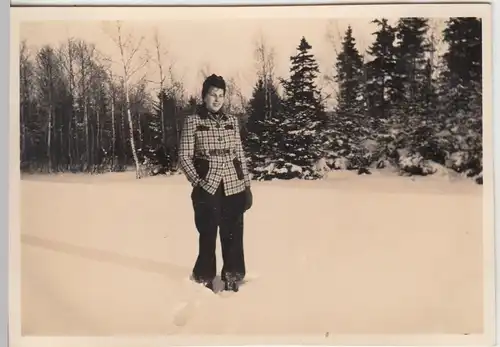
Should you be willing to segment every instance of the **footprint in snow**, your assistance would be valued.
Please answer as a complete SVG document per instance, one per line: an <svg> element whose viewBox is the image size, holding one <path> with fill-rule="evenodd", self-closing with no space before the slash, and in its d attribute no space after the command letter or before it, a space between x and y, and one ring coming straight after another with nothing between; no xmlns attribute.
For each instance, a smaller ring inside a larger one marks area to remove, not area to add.
<svg viewBox="0 0 500 347"><path fill-rule="evenodd" d="M173 322L176 326L181 327L185 326L192 316L198 305L199 304L197 300L196 301L188 302L184 302L178 305L174 311L174 313Z"/></svg>

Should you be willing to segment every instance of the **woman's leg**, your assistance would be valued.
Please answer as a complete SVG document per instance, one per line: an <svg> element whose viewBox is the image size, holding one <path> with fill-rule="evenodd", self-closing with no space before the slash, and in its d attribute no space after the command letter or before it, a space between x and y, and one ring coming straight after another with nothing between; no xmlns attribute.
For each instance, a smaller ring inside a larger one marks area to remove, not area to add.
<svg viewBox="0 0 500 347"><path fill-rule="evenodd" d="M221 208L221 187L213 196L201 188L196 188L193 192L192 197L195 218L195 224L199 234L199 247L198 256L193 269L193 276L196 281L207 283L212 281L216 275L216 247L217 231L220 218Z"/></svg>
<svg viewBox="0 0 500 347"><path fill-rule="evenodd" d="M243 241L244 219L244 212L245 192L222 197L222 209L220 229L221 246L224 264L223 265L221 276L224 281L235 282L243 280L246 270L245 265Z"/></svg>

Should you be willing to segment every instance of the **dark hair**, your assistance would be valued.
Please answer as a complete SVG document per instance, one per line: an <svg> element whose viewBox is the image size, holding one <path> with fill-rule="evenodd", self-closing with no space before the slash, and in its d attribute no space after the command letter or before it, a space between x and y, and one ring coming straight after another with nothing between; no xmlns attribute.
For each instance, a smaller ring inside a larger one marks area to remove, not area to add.
<svg viewBox="0 0 500 347"><path fill-rule="evenodd" d="M218 76L218 75L213 74L208 77L205 80L202 87L202 99L204 99L210 88L213 87L221 89L225 92L226 92L226 84L222 76Z"/></svg>

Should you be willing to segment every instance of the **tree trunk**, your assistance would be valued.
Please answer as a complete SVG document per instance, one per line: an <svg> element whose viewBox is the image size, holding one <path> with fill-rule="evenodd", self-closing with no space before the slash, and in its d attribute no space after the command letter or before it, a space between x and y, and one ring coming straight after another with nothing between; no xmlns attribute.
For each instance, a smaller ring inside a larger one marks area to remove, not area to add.
<svg viewBox="0 0 500 347"><path fill-rule="evenodd" d="M77 124L78 126L78 120L76 116L74 119L74 145L76 161L82 170L83 166L81 162L80 145L79 130Z"/></svg>
<svg viewBox="0 0 500 347"><path fill-rule="evenodd" d="M85 162L84 166L86 171L88 172L90 167L90 155L89 150L90 146L89 135L88 112L88 97L86 87L86 75L84 53L83 51L79 54L82 54L81 60L82 86L83 111L84 120L85 138Z"/></svg>
<svg viewBox="0 0 500 347"><path fill-rule="evenodd" d="M116 135L115 114L115 108L114 91L111 100L111 109L112 129L112 151L111 170L113 171L115 168L116 163L115 162L115 157L116 147L115 149L116 143Z"/></svg>
<svg viewBox="0 0 500 347"><path fill-rule="evenodd" d="M89 171L90 167L90 150L89 152L90 146L89 128L88 115L88 111L87 102L85 102L84 111L84 120L86 148L85 150L86 156L85 155L86 165L86 171Z"/></svg>
<svg viewBox="0 0 500 347"><path fill-rule="evenodd" d="M132 119L132 115L130 103L129 79L134 73L130 68L130 63L133 57L138 50L139 46L132 50L127 58L125 56L125 48L126 44L122 42L121 25L119 21L117 26L118 36L118 47L120 51L121 60L123 71L123 83L126 101L126 108L128 120L129 128L129 134L132 153L136 168L136 178L141 178L142 174L141 165L138 159L134 137L134 124Z"/></svg>
<svg viewBox="0 0 500 347"><path fill-rule="evenodd" d="M53 119L52 110L52 104L50 104L49 107L48 127L47 132L47 147L48 167L48 172L50 173L52 172L51 143L51 137L52 139L51 132Z"/></svg>
<svg viewBox="0 0 500 347"><path fill-rule="evenodd" d="M90 166L91 172L95 172L96 168L96 159L95 161L96 155L96 128L94 122L91 122L90 126L91 126L90 130L91 134L91 138L90 143L91 143L90 152Z"/></svg>
<svg viewBox="0 0 500 347"><path fill-rule="evenodd" d="M64 167L63 162L64 164L64 140L63 125L62 127L63 121L63 117L61 117L60 121L61 125L59 129L59 145L58 164L58 169L61 169L64 171L64 169L62 169Z"/></svg>
<svg viewBox="0 0 500 347"><path fill-rule="evenodd" d="M120 144L122 154L123 164L123 165L128 166L128 162L127 143L126 145L127 140L127 136L125 126L125 116L124 112L125 112L122 105L121 112L121 132L120 136L121 140L121 146Z"/></svg>
<svg viewBox="0 0 500 347"><path fill-rule="evenodd" d="M160 110L162 129L162 143L164 148L166 148L166 138L167 138L166 134L166 130L165 117L163 103L164 100L163 95L163 88L162 90L160 104Z"/></svg>
<svg viewBox="0 0 500 347"><path fill-rule="evenodd" d="M25 131L26 125L25 126L26 120L26 116L24 112L24 104L27 102L24 100L21 101L20 114L20 120L21 130L20 128L21 134L21 150L20 148L21 154L20 152L21 161L23 162L25 158L25 138L26 138L25 134L26 130Z"/></svg>
<svg viewBox="0 0 500 347"><path fill-rule="evenodd" d="M128 87L128 83L126 81L125 83L125 90L126 102L127 114L129 126L129 131L130 141L132 153L136 168L136 178L141 178L141 171L140 164L138 160L135 144L134 135L134 128L133 124L131 111L130 106L130 100Z"/></svg>
<svg viewBox="0 0 500 347"><path fill-rule="evenodd" d="M76 133L74 138L73 133L73 127L72 127L76 112L75 111L75 80L73 68L74 52L74 48L72 40L68 40L68 61L69 83L69 93L71 97L71 114L68 120L68 132L67 136L68 150L68 167L72 170L74 165L73 160L73 150L72 141L75 141Z"/></svg>
<svg viewBox="0 0 500 347"><path fill-rule="evenodd" d="M101 134L100 115L98 107L96 111L97 129L97 140L96 151L97 159L96 166L100 167L102 162L102 156L100 155L101 151L101 144L102 140L101 138Z"/></svg>
<svg viewBox="0 0 500 347"><path fill-rule="evenodd" d="M72 135L72 120L74 116L74 111L73 106L72 104L71 110L71 114L68 120L68 135L67 139L68 147L68 168L70 168L71 169L73 165L72 154L72 148L71 144L73 136Z"/></svg>
<svg viewBox="0 0 500 347"><path fill-rule="evenodd" d="M137 118L137 130L139 134L139 143L140 147L138 148L143 148L144 146L144 141L143 126L142 115L139 113L136 114Z"/></svg>

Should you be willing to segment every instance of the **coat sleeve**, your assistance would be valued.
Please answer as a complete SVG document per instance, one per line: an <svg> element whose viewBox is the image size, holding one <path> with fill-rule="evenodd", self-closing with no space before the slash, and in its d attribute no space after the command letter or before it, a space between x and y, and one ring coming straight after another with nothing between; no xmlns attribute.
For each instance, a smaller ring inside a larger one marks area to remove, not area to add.
<svg viewBox="0 0 500 347"><path fill-rule="evenodd" d="M184 122L181 134L179 148L179 164L181 169L184 173L189 182L194 186L198 185L201 181L197 173L193 162L195 142L195 130L196 126L193 116L187 116Z"/></svg>
<svg viewBox="0 0 500 347"><path fill-rule="evenodd" d="M250 187L251 183L249 182L251 182L247 165L246 157L244 151L241 138L240 131L239 121L236 116L235 118L234 116L234 122L236 137L236 154L241 163L244 176L245 185L246 187Z"/></svg>

